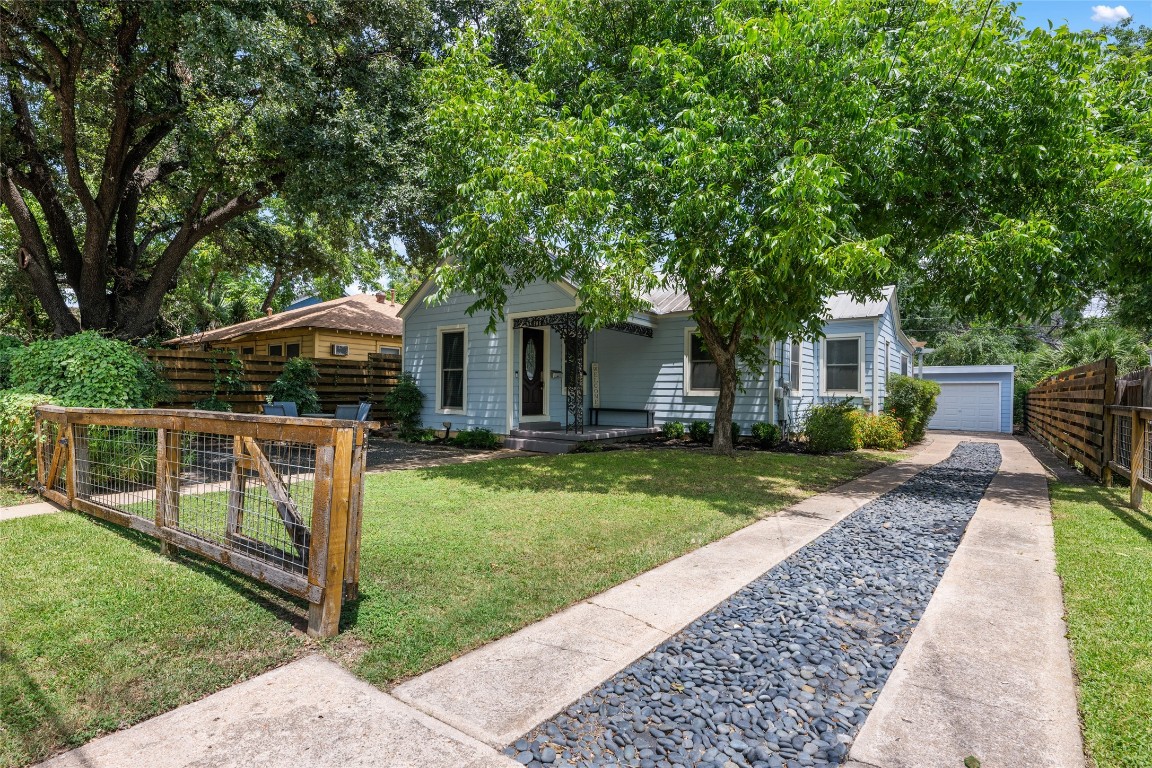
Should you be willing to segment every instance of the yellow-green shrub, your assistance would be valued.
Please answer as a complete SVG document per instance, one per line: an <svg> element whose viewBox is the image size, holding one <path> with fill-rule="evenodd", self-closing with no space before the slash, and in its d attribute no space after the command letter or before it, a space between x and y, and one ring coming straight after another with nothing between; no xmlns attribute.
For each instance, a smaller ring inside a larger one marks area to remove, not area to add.
<svg viewBox="0 0 1152 768"><path fill-rule="evenodd" d="M53 397L41 394L19 392L3 389L0 393L0 477L4 482L25 486L30 484L35 479L36 461L36 448L35 425L33 409L36 405L56 403Z"/></svg>
<svg viewBox="0 0 1152 768"><path fill-rule="evenodd" d="M871 414L860 411L856 411L853 417L853 427L857 445L866 448L894 451L905 447L904 437L901 422L890 413Z"/></svg>

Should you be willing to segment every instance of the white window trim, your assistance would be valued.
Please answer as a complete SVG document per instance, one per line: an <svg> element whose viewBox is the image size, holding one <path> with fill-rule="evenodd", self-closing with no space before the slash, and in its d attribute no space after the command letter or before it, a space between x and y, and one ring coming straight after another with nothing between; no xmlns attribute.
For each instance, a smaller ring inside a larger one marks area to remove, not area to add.
<svg viewBox="0 0 1152 768"><path fill-rule="evenodd" d="M551 371L551 334L552 328L548 326L534 328L543 331L543 348L541 352L543 359L542 375L543 379L543 413L536 415L523 415L522 380L522 375L514 378L517 391L517 399L519 407L518 419L522 423L550 421ZM516 335L518 353L516 371L522 371L524 366L523 356L523 333L525 329L521 328Z"/></svg>
<svg viewBox="0 0 1152 768"><path fill-rule="evenodd" d="M800 396L803 389L803 371L804 367L803 354L803 341L800 339L792 339L790 342L788 362L789 369L789 376L791 379L793 361L792 358L792 351L797 348L800 352L800 358L798 362L797 375L794 381L790 381L791 390L790 392L791 396Z"/></svg>
<svg viewBox="0 0 1152 768"><path fill-rule="evenodd" d="M463 324L447 326L437 326L437 334L436 351L435 412L441 414L451 414L466 415L468 407L468 326ZM446 408L441 406L442 372L442 338L445 333L455 333L463 331L463 367L462 378L463 382L462 391L462 408Z"/></svg>
<svg viewBox="0 0 1152 768"><path fill-rule="evenodd" d="M864 397L865 371L866 362L864 349L865 333L848 333L846 334L828 334L821 342L820 383L820 392L821 396L844 397ZM846 339L856 339L858 344L858 381L856 390L852 391L846 390L828 390L827 385L828 378L827 371L828 358L827 347L827 340L844 340Z"/></svg>
<svg viewBox="0 0 1152 768"><path fill-rule="evenodd" d="M684 333L683 383L684 396L711 397L718 397L720 389L695 389L691 387L691 340L693 336L698 334L698 326L690 326L685 328Z"/></svg>

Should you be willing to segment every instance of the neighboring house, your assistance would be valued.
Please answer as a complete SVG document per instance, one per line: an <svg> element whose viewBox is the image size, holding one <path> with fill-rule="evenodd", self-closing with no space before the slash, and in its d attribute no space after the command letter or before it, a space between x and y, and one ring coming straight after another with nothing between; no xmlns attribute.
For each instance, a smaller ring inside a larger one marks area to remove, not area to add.
<svg viewBox="0 0 1152 768"><path fill-rule="evenodd" d="M638 313L619 326L587 332L580 324L576 287L564 282L537 282L511 296L493 333L487 333L488 315L466 313L475 297L455 293L439 304L425 303L436 286L427 280L399 313L405 323L404 364L426 396L422 423L437 428L450 421L453 429L483 427L504 435L523 429L579 428L598 415L600 425L643 427L674 421L713 420L718 396L717 368L701 344L686 295L666 292L650 296L651 310ZM912 372L913 346L901 330L895 287L887 287L879 301L861 303L839 294L828 301L827 337L814 342L778 342L770 345L763 369L742 371L743 391L737 393L733 419L745 429L758 420L794 425L813 404L851 397L872 410L880 409L889 375Z"/></svg>
<svg viewBox="0 0 1152 768"><path fill-rule="evenodd" d="M397 316L401 307L383 293L350 296L297 308L236 324L168 340L165 344L194 349L231 349L242 355L263 355L288 358L303 357L314 359L336 358L365 361L370 353L400 354L403 346L403 321Z"/></svg>

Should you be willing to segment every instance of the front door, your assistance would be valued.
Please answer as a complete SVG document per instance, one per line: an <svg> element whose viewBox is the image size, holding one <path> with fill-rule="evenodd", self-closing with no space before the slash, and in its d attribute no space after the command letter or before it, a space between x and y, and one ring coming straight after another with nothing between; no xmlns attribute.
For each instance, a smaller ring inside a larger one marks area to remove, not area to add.
<svg viewBox="0 0 1152 768"><path fill-rule="evenodd" d="M544 330L536 328L523 328L522 333L521 378L521 415L526 416L544 415Z"/></svg>

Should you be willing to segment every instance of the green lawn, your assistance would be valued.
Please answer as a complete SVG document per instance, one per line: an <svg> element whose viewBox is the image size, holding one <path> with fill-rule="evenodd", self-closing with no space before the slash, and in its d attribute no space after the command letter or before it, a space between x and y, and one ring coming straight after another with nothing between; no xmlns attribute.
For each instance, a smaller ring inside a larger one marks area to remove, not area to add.
<svg viewBox="0 0 1152 768"><path fill-rule="evenodd" d="M1145 768L1152 765L1152 513L1134 511L1126 506L1128 491L1091 485L1051 484L1059 570L1063 582L1069 632L1079 679L1080 704L1088 750L1098 768Z"/></svg>
<svg viewBox="0 0 1152 768"><path fill-rule="evenodd" d="M427 669L745 525L803 497L846 481L898 457L866 453L829 457L744 452L733 459L686 451L639 450L487 462L371 475L367 480L360 603L346 608L342 636L319 644L302 636L304 606L235 574L189 557L175 562L160 555L156 544L145 537L71 513L0 522L0 580L7 588L0 612L0 766L21 765L195 699L319 647L381 687Z"/></svg>
<svg viewBox="0 0 1152 768"><path fill-rule="evenodd" d="M0 484L0 507L13 506L38 501L38 497L23 490L9 485Z"/></svg>

